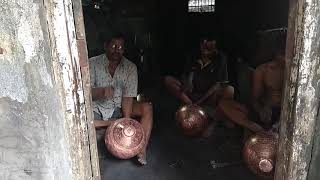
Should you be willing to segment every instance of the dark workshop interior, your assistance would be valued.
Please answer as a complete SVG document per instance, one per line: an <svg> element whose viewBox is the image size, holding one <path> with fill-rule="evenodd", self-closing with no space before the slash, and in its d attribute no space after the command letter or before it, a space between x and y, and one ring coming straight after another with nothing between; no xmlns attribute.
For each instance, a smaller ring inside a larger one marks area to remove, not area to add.
<svg viewBox="0 0 320 180"><path fill-rule="evenodd" d="M166 75L178 76L182 73L184 63L196 57L199 50L199 38L206 36L214 37L217 41L219 50L227 54L229 79L230 83L235 89L235 98L241 102L249 101L251 83L248 77L257 66L270 60L278 43L285 43L288 17L288 0L281 1L275 0L265 0L261 1L249 0L238 1L234 0L176 0L172 1L166 0L82 0L89 58L103 53L103 41L115 32L120 32L126 36L126 45L125 56L137 65L139 77L139 93L143 93L152 101L154 113L154 125L147 154L148 165L142 166L138 165L135 160L118 160L108 153L103 143L98 143L101 175L103 180L207 180L211 179L224 180L232 180L239 179L254 180L259 178L250 171L242 162L243 134L243 129L239 127L229 129L218 123L214 130L213 135L209 138L189 138L182 135L177 128L175 123L174 114L180 104L173 100L164 89L161 79Z"/></svg>

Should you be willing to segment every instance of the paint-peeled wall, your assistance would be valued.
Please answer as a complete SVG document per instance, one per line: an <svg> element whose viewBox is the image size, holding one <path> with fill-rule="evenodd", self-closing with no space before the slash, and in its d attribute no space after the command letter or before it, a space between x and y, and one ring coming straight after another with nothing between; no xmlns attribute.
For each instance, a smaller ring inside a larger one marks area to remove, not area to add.
<svg viewBox="0 0 320 180"><path fill-rule="evenodd" d="M72 179L71 163L69 152L66 141L64 123L64 113L53 74L51 51L49 40L47 23L43 5L43 1L33 0L35 1L25 0L14 1L10 0L0 0L0 68L0 180L49 180L53 179L58 180L65 180Z"/></svg>

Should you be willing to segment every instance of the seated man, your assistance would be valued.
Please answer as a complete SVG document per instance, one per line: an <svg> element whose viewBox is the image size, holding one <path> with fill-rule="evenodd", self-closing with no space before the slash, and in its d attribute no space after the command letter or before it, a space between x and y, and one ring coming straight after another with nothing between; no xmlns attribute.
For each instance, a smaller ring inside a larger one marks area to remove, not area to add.
<svg viewBox="0 0 320 180"><path fill-rule="evenodd" d="M126 118L140 116L141 118L140 122L145 132L146 138L146 142L148 142L152 128L153 118L153 113L151 103L137 103L134 99L137 95L138 78L136 65L131 62L123 56L124 50L124 38L120 35L118 36L114 36L107 42L105 42L105 54L94 57L90 59L90 71L92 91L93 107L95 121L94 121L96 128L106 127L110 125L110 119L117 119L122 117ZM142 165L146 164L146 153L147 143L142 152L138 156L138 160Z"/></svg>
<svg viewBox="0 0 320 180"><path fill-rule="evenodd" d="M227 62L225 56L221 53L220 53L216 47L216 41L209 39L205 39L200 42L200 57L187 71L187 78L182 79L181 81L170 76L165 76L164 83L170 94L171 94L179 100L180 100L182 104L196 104L205 106L206 111L210 116L214 118L214 110L220 99L225 98L233 98L233 87L225 85L228 81Z"/></svg>
<svg viewBox="0 0 320 180"><path fill-rule="evenodd" d="M219 102L219 108L230 120L239 125L249 129L254 132L269 130L273 125L278 123L280 115L283 81L284 67L285 69L284 51L280 49L276 54L272 61L258 66L254 73L253 82L253 100L252 105L247 106L253 111L250 111L244 106L230 99L225 99ZM259 116L259 120L254 120L251 116L255 111Z"/></svg>

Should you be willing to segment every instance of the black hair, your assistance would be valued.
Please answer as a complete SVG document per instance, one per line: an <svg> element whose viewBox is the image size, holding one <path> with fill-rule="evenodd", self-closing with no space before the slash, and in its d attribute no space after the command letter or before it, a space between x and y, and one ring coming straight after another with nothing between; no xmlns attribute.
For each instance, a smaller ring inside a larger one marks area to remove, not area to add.
<svg viewBox="0 0 320 180"><path fill-rule="evenodd" d="M212 41L216 41L216 43L218 39L217 38L215 34L211 33L205 33L201 34L199 39L201 43L202 42L205 40Z"/></svg>
<svg viewBox="0 0 320 180"><path fill-rule="evenodd" d="M109 44L112 39L123 39L125 42L126 39L124 34L120 32L113 32L113 33L108 36L109 37L103 38L105 39L104 42L105 44Z"/></svg>
<svg viewBox="0 0 320 180"><path fill-rule="evenodd" d="M217 40L215 38L207 36L202 37L200 39L200 43L204 41L204 40L211 41L216 41L217 43Z"/></svg>
<svg viewBox="0 0 320 180"><path fill-rule="evenodd" d="M215 44L216 48L220 48L218 41L217 36L213 34L202 34L201 36L200 34L199 43L201 43L205 40L210 41L215 41Z"/></svg>

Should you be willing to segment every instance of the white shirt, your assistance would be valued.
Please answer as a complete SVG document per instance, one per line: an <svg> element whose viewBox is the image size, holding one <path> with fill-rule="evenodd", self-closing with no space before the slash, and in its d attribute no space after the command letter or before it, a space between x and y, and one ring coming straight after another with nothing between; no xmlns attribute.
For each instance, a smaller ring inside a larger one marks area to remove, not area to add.
<svg viewBox="0 0 320 180"><path fill-rule="evenodd" d="M124 57L119 64L116 69L113 78L110 74L108 68L109 61L105 54L103 54L98 56L90 58L89 62L90 64L90 69L91 87L94 88L108 87L112 86L114 89L114 94L113 98L107 99L102 99L93 101L93 111L99 114L101 113L103 120L110 119L116 107L121 108L122 101L122 97L137 97L138 78L137 69L136 65Z"/></svg>

